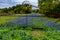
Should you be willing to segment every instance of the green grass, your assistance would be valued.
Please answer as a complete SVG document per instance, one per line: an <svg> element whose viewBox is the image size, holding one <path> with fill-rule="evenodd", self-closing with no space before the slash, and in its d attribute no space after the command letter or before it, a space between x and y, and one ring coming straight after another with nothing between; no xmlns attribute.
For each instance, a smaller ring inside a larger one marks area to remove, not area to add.
<svg viewBox="0 0 60 40"><path fill-rule="evenodd" d="M0 16L0 24L7 22L8 22L17 18L17 16Z"/></svg>

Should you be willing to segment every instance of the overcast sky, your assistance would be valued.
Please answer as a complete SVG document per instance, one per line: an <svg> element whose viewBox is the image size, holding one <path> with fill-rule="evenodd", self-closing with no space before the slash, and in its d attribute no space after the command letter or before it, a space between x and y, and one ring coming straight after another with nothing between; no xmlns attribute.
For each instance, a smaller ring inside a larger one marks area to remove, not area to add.
<svg viewBox="0 0 60 40"><path fill-rule="evenodd" d="M18 4L20 4L24 1L26 0L0 0L0 8L8 7ZM38 0L28 0L32 5L36 5L37 7L38 3Z"/></svg>

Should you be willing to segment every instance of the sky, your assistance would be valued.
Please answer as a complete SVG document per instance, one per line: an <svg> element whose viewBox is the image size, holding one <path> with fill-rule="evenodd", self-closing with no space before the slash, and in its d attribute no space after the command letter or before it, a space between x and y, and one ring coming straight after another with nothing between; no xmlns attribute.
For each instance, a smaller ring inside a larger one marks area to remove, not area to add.
<svg viewBox="0 0 60 40"><path fill-rule="evenodd" d="M13 6L17 4L22 4L23 1L26 1L24 0L0 0L0 8L10 7ZM37 6L38 4L38 0L27 0L28 1L33 5Z"/></svg>

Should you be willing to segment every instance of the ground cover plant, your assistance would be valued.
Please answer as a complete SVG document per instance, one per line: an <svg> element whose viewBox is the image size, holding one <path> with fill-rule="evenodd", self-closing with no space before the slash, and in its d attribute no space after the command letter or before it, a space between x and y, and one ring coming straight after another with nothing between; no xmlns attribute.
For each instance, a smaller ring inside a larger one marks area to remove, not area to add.
<svg viewBox="0 0 60 40"><path fill-rule="evenodd" d="M10 21L17 18L16 16L0 16L0 24Z"/></svg>
<svg viewBox="0 0 60 40"><path fill-rule="evenodd" d="M18 29L17 27L14 29L12 29L12 27L0 27L1 28L0 31L0 40L60 40L59 36L60 38L60 31L58 30L51 30L53 29L47 30L43 30L45 31L41 30L35 30L31 31L31 29ZM12 26L14 27L16 26ZM48 27L48 29L49 29L49 28Z"/></svg>
<svg viewBox="0 0 60 40"><path fill-rule="evenodd" d="M60 40L59 36L60 38L60 30L59 32L60 28L60 23L59 25L56 21L59 19L54 19L50 18L52 19L41 17L29 17L28 15L27 19L28 23L27 21L28 24L26 24L26 17L20 17L18 16L17 18L15 17L16 18L12 17L12 20L10 17L11 21L6 22L8 21L6 20L4 23L0 23L0 39L3 40ZM36 27L45 29L43 30L36 30L38 29L34 30L31 29ZM1 18L4 19L4 17ZM0 21L1 21L1 20L0 19ZM53 22L53 20L54 20L54 21ZM43 24L44 24L44 25L43 26ZM54 28L55 28L55 29L54 30ZM58 30L57 31L57 29L58 29ZM9 19L8 17L7 20L8 18Z"/></svg>
<svg viewBox="0 0 60 40"><path fill-rule="evenodd" d="M23 16L19 16L13 18L12 16L12 19L14 20L12 20L8 22L3 23L3 26L9 26L13 27L14 25L17 26L21 26L22 25L24 27L32 27L35 28L33 27L42 28L48 28L49 27L59 29L60 27L60 23L59 25L57 21L59 20L57 19L51 19L44 17L39 17L35 14L36 15L31 14L29 15ZM15 20L13 19L15 18ZM0 25L2 25L1 23ZM54 20L54 21L53 22L53 20Z"/></svg>

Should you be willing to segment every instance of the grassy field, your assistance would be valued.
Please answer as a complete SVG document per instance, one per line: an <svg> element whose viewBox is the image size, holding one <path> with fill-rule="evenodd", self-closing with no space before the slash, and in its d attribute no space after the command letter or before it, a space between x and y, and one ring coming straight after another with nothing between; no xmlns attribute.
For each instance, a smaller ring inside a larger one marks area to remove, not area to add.
<svg viewBox="0 0 60 40"><path fill-rule="evenodd" d="M8 22L17 18L16 16L0 16L0 24L7 22Z"/></svg>
<svg viewBox="0 0 60 40"><path fill-rule="evenodd" d="M9 22L9 25L6 25L4 23L14 20L19 17L15 16L1 16L0 19L0 24L4 24L4 25L0 25L0 40L60 40L60 30L53 30L55 29L51 30L53 29L47 30L40 30L36 29L38 30L33 30L30 28L22 28L20 27L24 27L16 24L13 24L13 26L9 26L10 24ZM42 27L41 22L37 21L39 22L35 21L40 18L34 18L36 19L32 19L33 24L38 26L41 25ZM60 19L47 18L47 19L55 22L58 21ZM43 19L43 21L44 21L44 20ZM46 20L45 19L45 21L46 21ZM59 22L57 22L57 23L58 23ZM49 28L48 27L48 29L49 29Z"/></svg>

